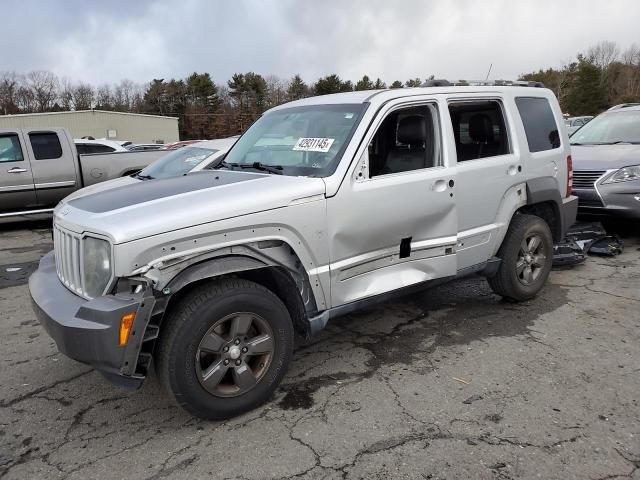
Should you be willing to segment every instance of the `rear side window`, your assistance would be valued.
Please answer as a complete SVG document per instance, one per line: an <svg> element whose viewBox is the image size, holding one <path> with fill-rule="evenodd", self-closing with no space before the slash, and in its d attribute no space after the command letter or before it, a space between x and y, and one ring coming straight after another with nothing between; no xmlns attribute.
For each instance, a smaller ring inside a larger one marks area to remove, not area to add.
<svg viewBox="0 0 640 480"><path fill-rule="evenodd" d="M93 144L92 146L91 144L90 152L93 153L110 153L115 151L115 149L109 146L100 144Z"/></svg>
<svg viewBox="0 0 640 480"><path fill-rule="evenodd" d="M510 150L505 120L501 105L497 100L481 100L477 101L450 102L449 108L456 145L457 157L458 162L473 160L508 154Z"/></svg>
<svg viewBox="0 0 640 480"><path fill-rule="evenodd" d="M560 138L557 125L551 108L547 99L543 98L525 97L517 97L515 101L524 126L530 153L550 150L560 147Z"/></svg>
<svg viewBox="0 0 640 480"><path fill-rule="evenodd" d="M18 136L14 134L6 135L0 136L0 163L5 162L10 162L23 161L23 155Z"/></svg>
<svg viewBox="0 0 640 480"><path fill-rule="evenodd" d="M57 134L52 132L40 132L36 133L30 133L29 137L36 161L37 160L56 159L62 157L62 148Z"/></svg>

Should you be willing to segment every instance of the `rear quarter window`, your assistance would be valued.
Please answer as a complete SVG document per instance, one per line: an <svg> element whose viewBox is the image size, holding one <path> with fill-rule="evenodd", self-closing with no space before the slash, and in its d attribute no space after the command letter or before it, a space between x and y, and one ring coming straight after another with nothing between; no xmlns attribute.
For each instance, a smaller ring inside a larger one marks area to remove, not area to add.
<svg viewBox="0 0 640 480"><path fill-rule="evenodd" d="M560 147L560 138L558 129L553 112L547 98L531 97L518 97L515 100L519 113L523 123L528 143L529 151L533 153L555 149Z"/></svg>
<svg viewBox="0 0 640 480"><path fill-rule="evenodd" d="M56 159L62 157L62 148L57 134L52 132L37 132L35 133L30 133L29 136L30 141L34 154L36 160Z"/></svg>

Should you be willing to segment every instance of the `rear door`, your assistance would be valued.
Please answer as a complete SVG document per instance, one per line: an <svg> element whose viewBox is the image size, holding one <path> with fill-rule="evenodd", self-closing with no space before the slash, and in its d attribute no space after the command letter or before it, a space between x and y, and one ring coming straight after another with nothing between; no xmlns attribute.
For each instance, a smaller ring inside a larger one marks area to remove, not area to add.
<svg viewBox="0 0 640 480"><path fill-rule="evenodd" d="M456 189L458 210L458 269L462 270L479 265L492 256L497 236L504 227L500 214L501 204L511 202L510 193L516 186L524 181L523 167L520 158L514 151L514 139L516 134L513 128L514 121L505 105L505 99L498 95L489 97L476 94L452 96L448 98L448 108L449 118L447 127L452 128L457 158L457 185Z"/></svg>
<svg viewBox="0 0 640 480"><path fill-rule="evenodd" d="M0 215L10 212L31 210L37 207L33 178L29 159L22 134L19 130L7 129L0 129Z"/></svg>
<svg viewBox="0 0 640 480"><path fill-rule="evenodd" d="M25 141L30 154L36 197L39 204L44 207L53 207L62 199L81 186L78 182L78 177L76 169L78 161L75 155L75 150L71 146L70 140L63 129L33 129L24 131Z"/></svg>

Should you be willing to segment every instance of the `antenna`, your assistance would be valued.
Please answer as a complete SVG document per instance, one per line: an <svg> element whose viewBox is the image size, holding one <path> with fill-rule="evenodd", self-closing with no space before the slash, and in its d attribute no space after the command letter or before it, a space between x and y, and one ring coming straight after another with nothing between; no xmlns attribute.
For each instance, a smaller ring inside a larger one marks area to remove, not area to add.
<svg viewBox="0 0 640 480"><path fill-rule="evenodd" d="M492 63L491 63L485 79L485 81L488 81L490 73L492 69Z"/></svg>

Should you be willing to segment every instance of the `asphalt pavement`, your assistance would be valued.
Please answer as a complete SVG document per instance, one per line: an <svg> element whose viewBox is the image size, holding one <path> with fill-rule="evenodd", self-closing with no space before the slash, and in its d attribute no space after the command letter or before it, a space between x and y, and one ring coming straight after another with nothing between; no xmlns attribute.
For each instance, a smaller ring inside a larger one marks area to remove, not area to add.
<svg viewBox="0 0 640 480"><path fill-rule="evenodd" d="M471 277L335 320L314 341L297 347L291 370L270 403L248 414L225 422L206 422L191 417L168 400L152 375L139 391L126 391L110 384L89 367L63 357L40 326L31 309L26 282L38 259L52 247L47 223L0 226L0 479L305 478L517 479L524 478L565 479L640 478L640 226L623 227L625 250L619 257L591 257L582 265L552 271L549 283L538 298L521 304L506 303L493 294L482 277Z"/></svg>

